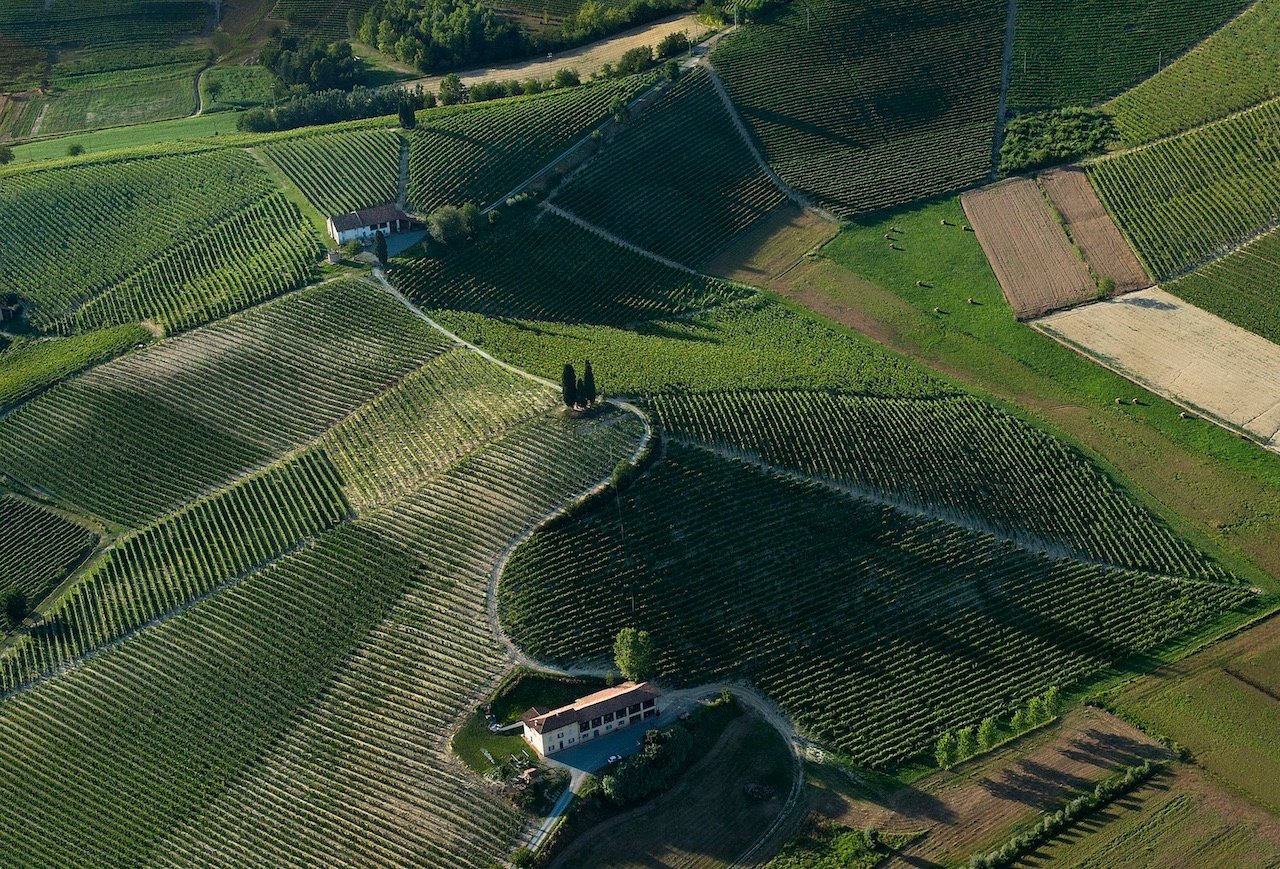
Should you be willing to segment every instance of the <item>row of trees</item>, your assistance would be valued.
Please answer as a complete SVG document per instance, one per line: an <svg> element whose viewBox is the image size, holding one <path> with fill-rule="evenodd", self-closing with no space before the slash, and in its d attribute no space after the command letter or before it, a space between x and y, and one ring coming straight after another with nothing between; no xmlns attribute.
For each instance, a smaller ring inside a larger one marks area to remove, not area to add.
<svg viewBox="0 0 1280 869"><path fill-rule="evenodd" d="M249 132L268 132L394 114L406 106L410 112L435 105L435 98L430 92L419 89L389 88L374 90L359 86L349 91L335 89L296 95L273 106L257 107L240 113L237 119L237 129Z"/></svg>
<svg viewBox="0 0 1280 869"><path fill-rule="evenodd" d="M939 736L935 749L935 759L940 767L947 768L980 753L988 751L1001 741L1001 730L997 717L991 716L984 719L976 728L971 726L945 732ZM1011 720L1009 736L1013 736L1052 720L1058 713L1061 701L1059 689L1054 685L1043 694L1032 698L1024 705L1015 710Z"/></svg>
<svg viewBox="0 0 1280 869"><path fill-rule="evenodd" d="M665 730L652 730L644 734L642 752L623 761L610 775L605 776L601 782L601 790L606 797L617 805L625 805L639 800L667 786L685 767L690 760L694 739L693 735L687 728L678 725Z"/></svg>
<svg viewBox="0 0 1280 869"><path fill-rule="evenodd" d="M598 394L598 390L590 360L586 360L582 377L577 376L573 365L566 363L562 372L562 401L567 408L584 409L590 407L595 401Z"/></svg>

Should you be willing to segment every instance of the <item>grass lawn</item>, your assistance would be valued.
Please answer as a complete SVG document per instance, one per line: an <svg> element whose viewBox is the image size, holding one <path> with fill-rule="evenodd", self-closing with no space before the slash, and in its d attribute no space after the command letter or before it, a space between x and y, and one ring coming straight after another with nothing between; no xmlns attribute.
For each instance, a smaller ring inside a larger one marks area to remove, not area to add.
<svg viewBox="0 0 1280 869"><path fill-rule="evenodd" d="M492 702L492 711L499 723L508 724L518 721L524 712L534 706L544 709L552 709L572 702L578 698L607 687L607 683L600 679L578 679L538 673L525 670L517 670L499 688Z"/></svg>
<svg viewBox="0 0 1280 869"><path fill-rule="evenodd" d="M512 755L527 755L531 761L536 758L535 752L518 733L493 733L489 731L483 709L474 712L453 738L452 751L472 770L482 775L490 772L496 765L501 766ZM493 763L485 755L486 749L493 758Z"/></svg>
<svg viewBox="0 0 1280 869"><path fill-rule="evenodd" d="M16 164L64 157L70 144L79 144L88 153L204 138L235 133L237 112L219 112L211 114L144 123L49 138L13 146Z"/></svg>
<svg viewBox="0 0 1280 869"><path fill-rule="evenodd" d="M1221 558L1230 568L1271 590L1278 587L1269 574L1280 574L1280 513L1273 497L1280 485L1280 458L1209 423L1178 418L1178 407L1141 389L1016 321L973 234L960 228L968 222L954 196L859 220L825 246L818 260L801 264L769 284L785 295L867 334L955 379L1021 408L1056 434L1078 444L1189 539ZM892 226L902 230L894 251L882 238ZM1114 397L1143 396L1140 406L1115 406Z"/></svg>
<svg viewBox="0 0 1280 869"><path fill-rule="evenodd" d="M247 66L238 65L216 66L206 71L201 80L201 94L205 113L255 106L272 101L274 94L275 78L267 68L255 64Z"/></svg>

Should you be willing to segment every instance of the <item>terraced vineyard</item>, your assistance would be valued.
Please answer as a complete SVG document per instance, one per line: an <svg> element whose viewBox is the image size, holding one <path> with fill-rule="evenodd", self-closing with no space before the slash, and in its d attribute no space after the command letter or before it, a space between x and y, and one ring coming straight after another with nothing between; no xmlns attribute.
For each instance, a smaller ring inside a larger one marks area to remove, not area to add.
<svg viewBox="0 0 1280 869"><path fill-rule="evenodd" d="M132 866L156 857L155 842L172 826L202 809L285 736L367 634L388 612L416 570L413 562L358 529L345 526L222 593L55 678L0 703L0 767L29 786L4 788L0 796L0 822L7 826L6 841L33 865Z"/></svg>
<svg viewBox="0 0 1280 869"><path fill-rule="evenodd" d="M44 598L97 543L97 535L86 528L32 502L9 495L0 495L0 527L3 531L4 546L0 549L0 593L16 588L24 594L30 605Z"/></svg>
<svg viewBox="0 0 1280 869"><path fill-rule="evenodd" d="M521 317L563 322L619 324L681 313L744 296L743 292L721 281L681 271L626 250L553 214L507 210L498 224L486 230L478 241L452 250L434 246L429 253L398 259L390 276L395 285L421 307L475 311L494 317ZM509 250L522 250L521 259L504 255Z"/></svg>
<svg viewBox="0 0 1280 869"><path fill-rule="evenodd" d="M285 298L100 367L85 376L56 387L0 421L0 438L12 446L5 456L5 469L27 484L37 485L109 521L135 527L227 481L235 474L312 439L447 347L449 342L384 293L358 282L333 282ZM352 331L352 311L359 311L360 330Z"/></svg>
<svg viewBox="0 0 1280 869"><path fill-rule="evenodd" d="M1112 96L1152 74L1217 29L1248 4L1245 0L1147 0L1101 0L1082 6L1046 0L1018 0L1009 106L1016 112L1071 105L1090 105Z"/></svg>
<svg viewBox="0 0 1280 869"><path fill-rule="evenodd" d="M1195 305L1280 345L1280 300L1275 291L1275 276L1280 270L1280 231L1273 230L1255 241L1167 285L1166 290Z"/></svg>
<svg viewBox="0 0 1280 869"><path fill-rule="evenodd" d="M165 865L237 865L258 860L278 864L339 865L347 864L487 866L506 853L520 820L506 802L498 802L447 757L449 739L461 713L497 682L506 660L488 632L485 599L491 569L510 541L529 529L543 514L603 476L634 449L640 431L636 418L627 417L573 422L546 417L515 430L432 479L406 497L360 520L393 550L411 554L421 565L386 619L370 632L317 704L274 750L216 800L177 828L156 851Z"/></svg>
<svg viewBox="0 0 1280 869"><path fill-rule="evenodd" d="M1280 3L1275 0L1258 0L1235 20L1155 75L1107 103L1107 110L1114 116L1124 144L1133 145L1189 129L1280 95L1280 53L1275 49L1280 43Z"/></svg>
<svg viewBox="0 0 1280 869"><path fill-rule="evenodd" d="M238 296L235 287L251 279L231 266L242 242L224 238L220 228L233 233L246 231L234 218L269 218L271 225L255 230L264 243L283 233L279 254L261 253L262 260L291 274L298 274L303 223L291 206L272 204L273 182L248 154L235 150L219 150L192 154L123 160L0 176L0 282L33 303L32 323L40 328L65 328L80 304L125 282L89 322L107 322L106 312L120 317L139 309L161 315L173 310L176 300L189 307L219 307L210 300L220 295L215 285L201 289L200 278L169 275L187 281L177 292L156 287L156 282L166 279L165 269L179 266L149 265L172 246L175 239L191 241L187 255L206 257L203 266L230 270L232 291L221 290L223 308ZM278 289L278 278L270 277L250 294L259 299ZM143 287L160 294L158 298L140 297ZM57 239L58 244L32 243L32 239Z"/></svg>
<svg viewBox="0 0 1280 869"><path fill-rule="evenodd" d="M731 239L784 201L784 196L761 170L730 119L706 72L697 68L677 81L655 106L649 107L557 194L557 204L641 247L690 265L701 265L725 247Z"/></svg>
<svg viewBox="0 0 1280 869"><path fill-rule="evenodd" d="M472 201L482 205L491 204L559 155L609 117L614 99L630 100L653 81L648 75L595 83L581 87L554 90L535 96L446 108L420 114L419 126L411 133L408 200L412 207L425 213L442 204Z"/></svg>
<svg viewBox="0 0 1280 869"><path fill-rule="evenodd" d="M840 215L852 215L963 187L988 174L998 102L1005 13L1003 4L974 0L959 2L890 0L872 7L829 0L790 3L772 22L747 26L719 44L712 58L741 113L759 140L770 164L784 180Z"/></svg>
<svg viewBox="0 0 1280 869"><path fill-rule="evenodd" d="M1080 455L1049 436L973 397L959 396L943 399L900 399L799 392L734 392L654 397L651 402L664 427L674 435L709 444L822 479L841 481L874 498L1020 542L1029 548L1126 569L1220 581L1232 579L1221 568L1179 538Z"/></svg>
<svg viewBox="0 0 1280 869"><path fill-rule="evenodd" d="M244 481L211 498L196 503L116 544L63 599L47 610L45 623L0 653L0 696L7 694L82 657L265 565L340 522L348 514L336 472L322 454L302 458Z"/></svg>
<svg viewBox="0 0 1280 869"><path fill-rule="evenodd" d="M1280 210L1280 174L1274 170L1280 155L1280 101L1274 101L1208 126L1119 156L1090 163L1087 170L1099 195L1154 276L1163 281L1189 271L1202 262L1248 240L1257 231L1274 226Z"/></svg>
<svg viewBox="0 0 1280 869"><path fill-rule="evenodd" d="M327 216L396 201L400 164L401 138L392 130L355 130L290 139L262 147L263 153L279 166L318 211Z"/></svg>
<svg viewBox="0 0 1280 869"><path fill-rule="evenodd" d="M664 462L622 496L620 505L539 535L515 552L499 590L502 624L529 654L561 662L607 657L616 630L631 624L654 633L661 675L694 684L715 677L746 677L777 700L807 732L872 767L892 766L928 748L940 730L975 723L1055 684L1067 685L1202 626L1228 608L1245 605L1253 596L1241 586L1181 582L1046 556L945 522L914 517L812 484L789 482L698 448L671 444Z"/></svg>

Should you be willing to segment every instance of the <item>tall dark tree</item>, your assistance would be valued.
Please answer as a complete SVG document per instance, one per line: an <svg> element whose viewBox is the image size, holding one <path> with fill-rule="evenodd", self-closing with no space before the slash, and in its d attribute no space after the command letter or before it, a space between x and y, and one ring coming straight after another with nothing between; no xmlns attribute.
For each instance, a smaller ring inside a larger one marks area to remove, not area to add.
<svg viewBox="0 0 1280 869"><path fill-rule="evenodd" d="M3 603L4 619L10 628L17 628L26 616L28 609L28 604L26 596L21 590L14 588L5 592L2 599Z"/></svg>
<svg viewBox="0 0 1280 869"><path fill-rule="evenodd" d="M583 405L589 404L590 399L587 395L584 382L582 378L578 378L577 381L575 391L577 402L578 404Z"/></svg>
<svg viewBox="0 0 1280 869"><path fill-rule="evenodd" d="M577 401L577 380L575 370L571 364L565 364L562 375L562 399L566 407L573 407Z"/></svg>
<svg viewBox="0 0 1280 869"><path fill-rule="evenodd" d="M376 232L374 239L374 254L379 263L384 266L387 264L388 257L388 253L386 236L380 230Z"/></svg>
<svg viewBox="0 0 1280 869"><path fill-rule="evenodd" d="M413 107L406 102L402 102L399 107L399 119L401 128L408 130L416 128L416 116L414 112Z"/></svg>
<svg viewBox="0 0 1280 869"><path fill-rule="evenodd" d="M583 375L583 393L578 397L585 399L586 403L590 404L594 402L598 394L591 361L586 359Z"/></svg>

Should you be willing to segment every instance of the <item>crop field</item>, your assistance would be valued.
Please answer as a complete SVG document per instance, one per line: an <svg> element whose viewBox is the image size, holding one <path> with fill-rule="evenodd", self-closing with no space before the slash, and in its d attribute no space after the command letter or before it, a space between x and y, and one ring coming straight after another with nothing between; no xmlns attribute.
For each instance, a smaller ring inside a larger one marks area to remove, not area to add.
<svg viewBox="0 0 1280 869"><path fill-rule="evenodd" d="M943 521L920 518L811 483L793 482L700 449L670 444L665 459L611 509L535 536L515 552L498 591L503 628L530 654L557 662L606 657L618 628L637 624L655 635L660 675L696 684L713 677L748 678L779 703L805 731L870 767L892 766L924 751L941 729L976 723L1053 684L1067 685L1201 627L1227 609L1243 606L1254 596L1241 586L1185 582L1050 557Z"/></svg>
<svg viewBox="0 0 1280 869"><path fill-rule="evenodd" d="M317 435L447 347L447 342L388 296L364 284L337 281L264 305L231 319L103 365L84 377L59 385L0 421L0 435L10 445L4 468L25 483L41 487L90 512L114 522L136 526ZM360 310L360 332L351 333L351 310Z"/></svg>
<svg viewBox="0 0 1280 869"><path fill-rule="evenodd" d="M0 351L0 410L29 398L41 390L79 371L108 360L138 343L145 343L151 338L150 333L138 324L130 324L58 339L20 341Z"/></svg>
<svg viewBox="0 0 1280 869"><path fill-rule="evenodd" d="M532 214L508 211L496 226L486 229L478 241L455 249L440 246L396 260L390 278L396 286L421 307L474 311L492 317L516 317L572 323L596 323L616 325L682 313L744 296L746 292L718 280L687 273L626 250L558 216L546 213ZM522 259L507 257L502 252L514 249L525 251Z"/></svg>
<svg viewBox="0 0 1280 869"><path fill-rule="evenodd" d="M358 130L288 139L262 148L262 152L282 169L318 211L327 216L396 201L400 164L401 138L390 130Z"/></svg>
<svg viewBox="0 0 1280 869"><path fill-rule="evenodd" d="M400 865L488 866L506 851L520 823L516 812L470 780L467 771L447 758L449 736L462 711L497 684L506 659L488 630L485 601L491 569L505 548L555 506L600 479L633 450L639 435L638 420L631 415L575 423L546 417L517 428L433 478L401 500L360 519L390 550L408 552L419 562L415 574L386 618L366 637L322 697L287 737L218 798L176 828L161 844L162 862L175 866L205 863L236 865L261 859L274 864L334 865L353 861Z"/></svg>
<svg viewBox="0 0 1280 869"><path fill-rule="evenodd" d="M1273 227L1280 212L1280 174L1274 170L1280 155L1280 101L1273 101L1230 118L1150 146L1089 164L1087 170L1101 200L1118 222L1152 275L1164 281L1189 271L1213 257L1229 252L1258 232Z"/></svg>
<svg viewBox="0 0 1280 869"><path fill-rule="evenodd" d="M784 201L784 196L761 170L733 124L705 71L695 69L679 79L660 101L635 119L557 194L557 204L643 248L689 265L700 265L722 250L736 235L752 226Z"/></svg>
<svg viewBox="0 0 1280 869"><path fill-rule="evenodd" d="M119 0L108 5L92 0L9 0L0 11L0 31L19 44L118 51L137 50L170 46L186 37L197 35L212 19L210 7L199 0Z"/></svg>
<svg viewBox="0 0 1280 869"><path fill-rule="evenodd" d="M1094 465L1060 442L982 401L962 395L940 399L908 399L787 391L656 396L649 403L668 433L820 479L838 481L865 497L1019 542L1024 547L1115 567L1217 581L1230 580L1229 574L1176 536L1158 519L1134 502Z"/></svg>
<svg viewBox="0 0 1280 869"><path fill-rule="evenodd" d="M1275 276L1280 270L1280 231L1274 230L1229 254L1165 286L1168 291L1194 305L1280 345L1280 296L1275 291Z"/></svg>
<svg viewBox="0 0 1280 869"><path fill-rule="evenodd" d="M98 542L98 536L88 529L32 502L7 494L0 496L0 526L3 530L4 545L0 553L0 593L15 588L23 592L31 605L40 601L87 555Z"/></svg>
<svg viewBox="0 0 1280 869"><path fill-rule="evenodd" d="M1051 0L1018 0L1009 100L1010 109L1024 111L1073 105L1091 105L1116 94L1150 76L1218 28L1247 5L1246 0L1154 0L1145 3L1132 0L1094 0L1085 4L1065 4Z"/></svg>
<svg viewBox="0 0 1280 869"><path fill-rule="evenodd" d="M196 257L234 270L238 240L219 237L221 224L233 234L246 232L242 222L252 217L272 221L268 230L283 235L277 254L258 253L296 276L301 266L301 218L292 207L271 198L274 188L271 179L248 154L233 150L218 150L180 156L162 156L76 166L0 176L0 282L33 303L32 323L41 328L64 329L81 304L125 281L118 304L134 313L167 315L174 304L205 306L226 314L226 303L249 292L240 285L257 282L241 273L222 287L197 275L168 275L164 271L186 268L181 260L165 265L161 255L178 240L193 244L182 259ZM280 275L265 277L266 289L252 289L253 299L279 292ZM140 299L137 294L149 279L160 298ZM58 244L29 244L32 238L57 239ZM171 288L157 285L176 279L190 283ZM101 303L110 312L112 300ZM111 321L103 315L96 322Z"/></svg>
<svg viewBox="0 0 1280 869"><path fill-rule="evenodd" d="M1180 766L1100 811L1069 835L1047 845L1017 864L1022 867L1048 867L1066 865L1091 869L1122 867L1129 869L1161 869L1172 866L1229 866L1241 869L1262 869L1280 864L1280 821L1211 781L1193 768Z"/></svg>
<svg viewBox="0 0 1280 869"><path fill-rule="evenodd" d="M195 78L204 62L196 61L72 75L54 75L47 97L35 99L32 107L24 116L31 123L10 131L15 137L57 134L182 117L192 114L196 109Z"/></svg>
<svg viewBox="0 0 1280 869"><path fill-rule="evenodd" d="M74 588L46 612L46 623L0 653L0 697L7 694L118 639L285 554L340 522L348 514L336 472L322 454L283 465L241 482L210 499L197 502L163 521L116 543Z"/></svg>
<svg viewBox="0 0 1280 869"><path fill-rule="evenodd" d="M1280 346L1157 289L1152 289L1054 314L1037 321L1035 327L1156 393L1201 412L1272 447L1280 449Z"/></svg>
<svg viewBox="0 0 1280 869"><path fill-rule="evenodd" d="M610 116L610 105L618 98L629 100L653 82L648 75L596 83L589 86L557 90L529 97L439 109L419 114L419 125L410 135L410 170L407 201L416 209L426 213L441 205L472 201L486 207L561 154Z"/></svg>
<svg viewBox="0 0 1280 869"><path fill-rule="evenodd" d="M201 80L203 109L205 113L255 106L271 102L274 97L274 75L263 66L218 66L208 69Z"/></svg>
<svg viewBox="0 0 1280 869"><path fill-rule="evenodd" d="M985 0L956 2L891 0L873 7L828 0L792 3L771 22L746 26L719 45L712 58L745 121L756 135L770 164L786 182L844 217L963 187L989 174L1000 84L1005 6Z"/></svg>
<svg viewBox="0 0 1280 869"><path fill-rule="evenodd" d="M1055 309L1075 305L1096 295L1097 288L1087 265L1076 252L1062 227L1054 220L1041 190L1033 179L1013 178L962 195L960 200L1014 314L1020 319L1035 317Z"/></svg>
<svg viewBox="0 0 1280 869"><path fill-rule="evenodd" d="M1152 281L1098 198L1085 173L1078 169L1056 169L1039 176L1038 181L1065 224L1066 230L1098 279L1111 279L1119 292L1148 288Z"/></svg>
<svg viewBox="0 0 1280 869"><path fill-rule="evenodd" d="M1105 108L1114 116L1124 144L1134 145L1192 128L1280 95L1280 53L1275 50L1280 41L1280 3L1275 0L1256 0L1239 17L1161 71L1110 101Z"/></svg>

